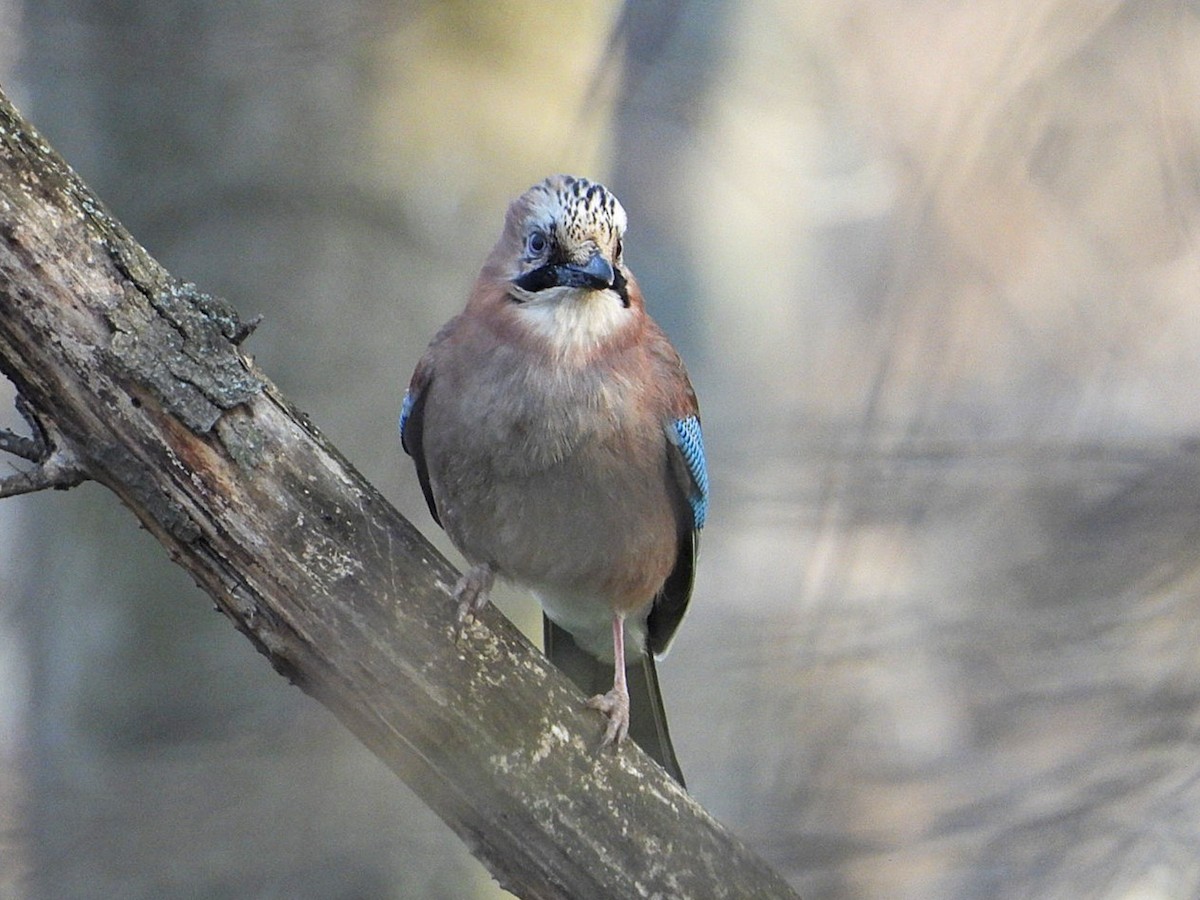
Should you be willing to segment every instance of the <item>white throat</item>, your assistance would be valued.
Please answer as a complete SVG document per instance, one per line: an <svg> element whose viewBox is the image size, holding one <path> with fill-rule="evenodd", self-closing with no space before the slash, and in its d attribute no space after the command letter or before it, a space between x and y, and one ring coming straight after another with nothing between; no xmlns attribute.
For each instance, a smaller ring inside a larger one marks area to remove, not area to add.
<svg viewBox="0 0 1200 900"><path fill-rule="evenodd" d="M553 287L531 294L521 292L522 303L517 307L518 316L563 355L572 355L589 352L610 338L633 320L634 313L613 290L598 291L569 287Z"/></svg>

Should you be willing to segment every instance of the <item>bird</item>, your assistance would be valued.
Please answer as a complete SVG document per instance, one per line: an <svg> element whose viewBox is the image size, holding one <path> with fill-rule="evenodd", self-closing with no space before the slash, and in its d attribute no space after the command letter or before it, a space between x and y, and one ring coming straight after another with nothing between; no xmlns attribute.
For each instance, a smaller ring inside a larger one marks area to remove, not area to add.
<svg viewBox="0 0 1200 900"><path fill-rule="evenodd" d="M600 746L619 745L628 735L683 786L684 780L669 734L655 663L670 646L689 604L709 501L709 482L697 399L681 357L647 312L643 296L624 259L627 213L611 191L588 178L556 174L531 187L509 204L500 238L483 265L464 310L440 328L416 366L402 404L399 426L402 448L411 456L429 511L468 564L454 589L460 632L486 606L496 578L530 590L542 604L545 653L590 697L586 704L607 717Z"/></svg>

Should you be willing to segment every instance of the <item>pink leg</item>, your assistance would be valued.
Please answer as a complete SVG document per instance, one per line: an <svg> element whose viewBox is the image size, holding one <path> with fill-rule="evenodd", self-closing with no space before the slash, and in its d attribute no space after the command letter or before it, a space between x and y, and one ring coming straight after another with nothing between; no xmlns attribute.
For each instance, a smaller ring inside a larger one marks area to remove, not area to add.
<svg viewBox="0 0 1200 900"><path fill-rule="evenodd" d="M618 614L613 617L614 675L613 688L606 694L594 696L588 701L587 705L604 713L609 719L601 745L618 744L627 737L630 717L630 701L626 681L624 645L624 615Z"/></svg>

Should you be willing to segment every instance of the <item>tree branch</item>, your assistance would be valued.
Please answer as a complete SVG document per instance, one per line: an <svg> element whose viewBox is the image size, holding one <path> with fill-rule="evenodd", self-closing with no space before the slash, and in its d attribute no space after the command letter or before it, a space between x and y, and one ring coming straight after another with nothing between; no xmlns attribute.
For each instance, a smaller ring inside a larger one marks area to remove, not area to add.
<svg viewBox="0 0 1200 900"><path fill-rule="evenodd" d="M236 348L248 330L228 304L172 279L124 230L68 167L0 94L0 364L46 431L23 441L6 434L4 449L39 456L27 483L58 487L85 471L116 494L279 671L327 706L453 828L508 889L524 897L795 897L787 886L630 743L616 753L598 750L601 723L584 709L580 694L500 616L490 610L455 643L452 569Z"/></svg>
<svg viewBox="0 0 1200 900"><path fill-rule="evenodd" d="M26 437L5 429L0 429L0 452L5 452L35 463L35 468L21 470L0 478L0 499L50 488L65 489L82 483L87 477L74 454L58 440L49 437L53 430L40 421L24 398L18 394L15 406L30 428L31 436Z"/></svg>
<svg viewBox="0 0 1200 900"><path fill-rule="evenodd" d="M44 457L44 449L37 440L19 435L6 429L0 429L0 451L15 455L27 460L36 462Z"/></svg>
<svg viewBox="0 0 1200 900"><path fill-rule="evenodd" d="M31 469L17 471L0 479L0 498L4 498L51 488L58 489L65 489L76 486L86 480L87 476L77 465L73 454L65 449L59 449L52 452Z"/></svg>
<svg viewBox="0 0 1200 900"><path fill-rule="evenodd" d="M16 395L15 407L30 429L30 437L21 436L6 429L0 429L0 450L33 462L40 462L48 453L48 441L44 427L23 397Z"/></svg>

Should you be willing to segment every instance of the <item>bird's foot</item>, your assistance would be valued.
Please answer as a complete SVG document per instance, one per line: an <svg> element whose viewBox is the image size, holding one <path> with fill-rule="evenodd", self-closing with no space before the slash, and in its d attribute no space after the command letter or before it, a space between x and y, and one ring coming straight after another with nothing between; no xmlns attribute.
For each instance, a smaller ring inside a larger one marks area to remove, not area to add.
<svg viewBox="0 0 1200 900"><path fill-rule="evenodd" d="M495 576L491 567L485 564L472 566L463 574L456 584L453 594L457 602L456 635L460 640L464 635L468 624L488 603Z"/></svg>
<svg viewBox="0 0 1200 900"><path fill-rule="evenodd" d="M607 693L594 696L587 701L586 706L601 711L608 719L607 725L601 745L619 744L627 737L630 720L630 700L628 692L615 687Z"/></svg>

